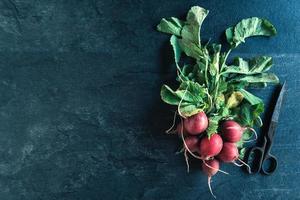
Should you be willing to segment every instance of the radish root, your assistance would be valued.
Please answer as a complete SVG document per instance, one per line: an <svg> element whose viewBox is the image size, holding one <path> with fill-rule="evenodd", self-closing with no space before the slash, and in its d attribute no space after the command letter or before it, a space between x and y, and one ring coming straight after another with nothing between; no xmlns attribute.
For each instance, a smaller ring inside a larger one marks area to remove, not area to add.
<svg viewBox="0 0 300 200"><path fill-rule="evenodd" d="M190 169L189 164L189 160L186 148L184 151L185 160L187 167L187 173L189 173L189 167Z"/></svg>
<svg viewBox="0 0 300 200"><path fill-rule="evenodd" d="M175 152L176 155L181 153L184 152L185 148L183 146L181 149Z"/></svg>
<svg viewBox="0 0 300 200"><path fill-rule="evenodd" d="M171 130L174 128L176 120L177 113L177 109L174 114L172 126L167 130L165 131L167 135L168 134L173 134L177 131L172 130L174 131Z"/></svg>
<svg viewBox="0 0 300 200"><path fill-rule="evenodd" d="M216 197L212 191L211 184L211 178L209 175L208 180L208 186L211 194L216 200Z"/></svg>
<svg viewBox="0 0 300 200"><path fill-rule="evenodd" d="M251 141L256 141L258 137L257 134L257 132L255 131L256 130L250 127L245 128L247 129L254 133L255 139L249 140L244 141L244 143L253 142Z"/></svg>
<svg viewBox="0 0 300 200"><path fill-rule="evenodd" d="M206 160L202 160L207 167L218 171L219 172L223 173L227 175L228 175L230 174L224 171L213 167L209 165L204 161Z"/></svg>
<svg viewBox="0 0 300 200"><path fill-rule="evenodd" d="M249 172L250 174L251 172L251 167L249 165L239 158L237 158L237 160L247 167L247 168Z"/></svg>
<svg viewBox="0 0 300 200"><path fill-rule="evenodd" d="M240 167L244 166L242 165L244 164L239 164L234 161L232 163L237 166Z"/></svg>

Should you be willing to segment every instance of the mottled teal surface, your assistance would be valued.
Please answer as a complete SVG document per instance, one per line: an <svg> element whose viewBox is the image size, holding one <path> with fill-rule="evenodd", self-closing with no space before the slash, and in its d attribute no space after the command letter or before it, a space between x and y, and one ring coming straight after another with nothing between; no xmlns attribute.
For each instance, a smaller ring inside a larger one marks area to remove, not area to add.
<svg viewBox="0 0 300 200"><path fill-rule="evenodd" d="M223 41L223 31L243 18L254 16L265 17L272 21L278 30L278 36L271 39L260 38L250 39L235 51L236 55L250 57L255 55L266 54L274 57L275 66L273 70L281 79L288 81L288 95L272 151L279 159L278 169L273 176L249 175L235 166L227 165L221 167L231 173L230 177L219 173L213 178L212 186L218 199L243 200L249 199L262 200L300 199L300 138L299 134L300 100L300 1L296 0L222 0L197 1L185 0L117 0L0 0L0 200L7 200L152 200L197 200L212 199L207 187L207 178L200 172L200 163L194 162L191 173L187 175L183 156L174 154L179 145L178 138L165 135L164 131L172 121L172 110L160 101L159 92L162 82L172 83L175 73L168 36L155 31L155 26L163 16L183 16L192 5L201 5L211 11L203 26L203 38ZM262 96L269 102L274 87L255 93Z"/></svg>

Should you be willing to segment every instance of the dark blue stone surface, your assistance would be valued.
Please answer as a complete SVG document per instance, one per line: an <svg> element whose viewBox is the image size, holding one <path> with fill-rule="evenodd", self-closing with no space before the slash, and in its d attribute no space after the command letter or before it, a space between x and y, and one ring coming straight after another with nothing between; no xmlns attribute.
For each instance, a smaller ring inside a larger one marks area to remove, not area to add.
<svg viewBox="0 0 300 200"><path fill-rule="evenodd" d="M200 172L200 163L194 162L191 173L187 175L183 156L174 154L178 147L178 138L164 134L164 130L169 126L172 120L172 111L160 101L159 92L162 82L172 82L175 76L171 49L168 43L169 36L156 32L155 27L162 17L173 16L184 17L189 8L194 5L199 5L209 9L210 13L203 26L202 38L224 42L222 38L223 31L243 18L255 16L268 18L277 27L278 36L270 39L262 38L250 39L235 51L235 55L247 57L266 54L274 57L275 66L272 70L279 75L280 79L288 82L288 94L281 117L272 152L279 158L279 168L273 176L249 175L238 168L227 164L221 167L231 173L230 177L219 173L213 179L212 188L219 199L257 199L300 199L300 136L299 132L300 100L300 0L244 0L240 1L230 0L223 1L159 0L63 0L59 1L45 0L0 0L0 200L97 200L101 199L132 200L185 200L212 199L207 186L207 178ZM270 87L264 90L255 92L268 103L275 87Z"/></svg>

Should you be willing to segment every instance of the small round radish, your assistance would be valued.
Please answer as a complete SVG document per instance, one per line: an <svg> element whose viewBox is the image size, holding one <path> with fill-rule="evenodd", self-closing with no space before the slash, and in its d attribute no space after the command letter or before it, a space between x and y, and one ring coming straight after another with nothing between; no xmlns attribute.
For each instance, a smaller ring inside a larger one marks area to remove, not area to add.
<svg viewBox="0 0 300 200"><path fill-rule="evenodd" d="M191 152L198 152L199 146L198 141L199 143L199 139L195 136L189 136L184 139L186 144L188 148Z"/></svg>
<svg viewBox="0 0 300 200"><path fill-rule="evenodd" d="M188 118L184 119L184 127L187 132L192 135L197 135L203 132L207 129L208 125L208 119L205 113L203 112L201 112Z"/></svg>
<svg viewBox="0 0 300 200"><path fill-rule="evenodd" d="M211 177L217 173L219 169L219 161L215 159L211 159L213 160L207 160L202 162L202 169L207 176Z"/></svg>
<svg viewBox="0 0 300 200"><path fill-rule="evenodd" d="M242 137L242 135L246 128L241 127L238 123L232 120L229 120L222 123L221 130L222 135L225 141L230 142L238 142Z"/></svg>
<svg viewBox="0 0 300 200"><path fill-rule="evenodd" d="M257 135L255 131L255 130L249 127L243 127L239 124L236 122L232 120L228 120L224 122L223 122L221 126L221 133L224 140L228 142L237 142L240 140L241 140L243 133L248 129L254 133L257 139Z"/></svg>
<svg viewBox="0 0 300 200"><path fill-rule="evenodd" d="M216 197L213 193L211 187L211 177L215 175L219 170L220 165L218 160L214 159L213 160L209 160L205 161L205 159L202 164L202 169L207 176L208 176L208 186L211 193L214 198L216 198Z"/></svg>
<svg viewBox="0 0 300 200"><path fill-rule="evenodd" d="M200 142L199 154L206 159L207 159L216 155L219 154L222 149L223 143L222 138L216 133L210 137L210 140L208 137L204 137Z"/></svg>
<svg viewBox="0 0 300 200"><path fill-rule="evenodd" d="M218 158L222 161L227 163L232 162L233 162L238 159L239 153L238 154L238 149L235 143L224 142L223 147L219 155L218 154Z"/></svg>
<svg viewBox="0 0 300 200"><path fill-rule="evenodd" d="M225 142L221 151L219 155L218 153L218 159L224 162L229 163L231 162L232 163L240 167L243 165L245 165L248 169L249 172L251 172L251 169L249 165L239 158L239 154L238 149L235 143ZM235 162L237 160L243 164L240 165Z"/></svg>

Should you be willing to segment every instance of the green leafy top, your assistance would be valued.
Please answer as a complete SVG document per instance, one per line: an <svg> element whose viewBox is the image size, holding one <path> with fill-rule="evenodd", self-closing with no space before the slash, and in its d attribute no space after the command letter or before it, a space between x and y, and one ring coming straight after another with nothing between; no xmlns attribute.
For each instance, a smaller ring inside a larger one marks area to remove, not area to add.
<svg viewBox="0 0 300 200"><path fill-rule="evenodd" d="M194 6L189 11L185 21L172 17L167 19L163 18L157 27L158 30L165 33L171 34L170 42L173 48L175 62L177 70L177 79L180 83L178 88L174 90L167 85L163 85L161 91L161 97L163 101L169 104L177 106L179 113L182 117L188 117L202 111L206 112L209 117L209 126L206 132L210 136L217 132L219 121L228 118L232 118L246 126L261 125L260 114L264 111L264 106L262 100L246 90L252 87L264 87L269 83L277 83L280 81L274 73L268 73L273 64L271 56L260 56L250 59L245 59L238 57L230 64L227 63L227 59L231 51L240 44L245 42L245 38L256 36L272 36L276 35L276 29L268 20L255 17L244 19L235 25L226 29L225 34L230 47L226 52L221 52L222 48L221 44L210 43L202 44L200 36L201 25L210 11L198 6ZM185 62L184 58L182 54L192 58L194 62Z"/></svg>
<svg viewBox="0 0 300 200"><path fill-rule="evenodd" d="M238 23L235 27L229 27L226 31L226 36L227 40L233 47L237 47L240 43L245 42L245 39L249 37L256 36L272 36L276 35L277 32L274 26L269 21L265 19L261 19L256 17L255 17L244 19Z"/></svg>

